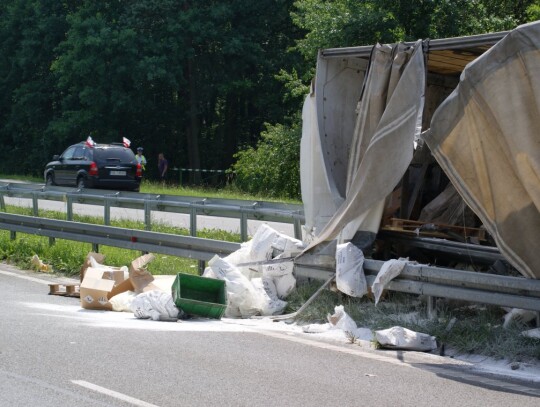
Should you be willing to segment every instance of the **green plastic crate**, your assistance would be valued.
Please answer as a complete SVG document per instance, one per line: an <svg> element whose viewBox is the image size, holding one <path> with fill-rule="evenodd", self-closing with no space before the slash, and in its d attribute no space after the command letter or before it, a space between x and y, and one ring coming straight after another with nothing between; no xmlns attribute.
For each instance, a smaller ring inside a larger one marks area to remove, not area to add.
<svg viewBox="0 0 540 407"><path fill-rule="evenodd" d="M178 273L172 287L172 293L173 299L177 307L182 309L185 313L209 318L220 319L225 311L227 304L227 298L225 281L221 280L182 273Z"/></svg>

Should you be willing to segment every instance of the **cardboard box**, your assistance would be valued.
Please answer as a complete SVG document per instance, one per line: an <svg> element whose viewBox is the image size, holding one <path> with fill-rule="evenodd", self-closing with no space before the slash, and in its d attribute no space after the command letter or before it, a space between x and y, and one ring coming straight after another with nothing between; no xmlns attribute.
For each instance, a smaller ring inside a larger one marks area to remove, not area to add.
<svg viewBox="0 0 540 407"><path fill-rule="evenodd" d="M154 255L148 254L139 257L132 262L129 268L129 276L127 267L114 267L102 265L99 267L89 267L88 256L81 270L82 281L80 287L80 295L81 307L86 309L105 310L112 310L112 306L109 301L113 297L118 294L128 291L132 291L139 293L154 290L160 290L161 288L153 283L154 277L144 268L148 263L154 259Z"/></svg>
<svg viewBox="0 0 540 407"><path fill-rule="evenodd" d="M113 291L114 288L125 281L125 269L94 268L88 267L80 286L80 299L82 308L88 309L109 310L113 310L109 300L114 295L119 294L118 290Z"/></svg>
<svg viewBox="0 0 540 407"><path fill-rule="evenodd" d="M148 263L154 259L154 255L150 254L146 254L139 257L132 262L129 268L129 278L133 286L133 291L138 294L144 292L161 289L154 284L153 285L154 277L150 272L145 268Z"/></svg>
<svg viewBox="0 0 540 407"><path fill-rule="evenodd" d="M82 282L84 278L84 275L86 271L92 265L91 263L91 259L89 258L93 257L95 261L102 264L104 261L105 257L103 254L94 252L89 252L86 257L84 262L80 270L80 281Z"/></svg>

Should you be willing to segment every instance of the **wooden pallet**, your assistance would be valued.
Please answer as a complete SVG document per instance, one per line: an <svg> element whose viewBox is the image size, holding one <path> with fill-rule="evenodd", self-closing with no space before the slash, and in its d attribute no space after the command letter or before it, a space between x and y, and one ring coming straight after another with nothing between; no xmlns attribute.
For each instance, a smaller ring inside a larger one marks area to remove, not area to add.
<svg viewBox="0 0 540 407"><path fill-rule="evenodd" d="M49 295L55 295L80 298L80 285L75 283L71 284L63 284L55 283L53 284L49 284Z"/></svg>
<svg viewBox="0 0 540 407"><path fill-rule="evenodd" d="M473 237L481 241L486 241L486 232L484 229L442 224L409 220L404 219L392 218L389 225L384 226L381 230L388 230L412 233L416 234L416 232L421 226L431 224L435 226L434 230L429 230L429 227L425 230L419 229L419 235L426 236L444 238L448 238L448 235L441 231L446 230L451 231L465 238L469 237Z"/></svg>

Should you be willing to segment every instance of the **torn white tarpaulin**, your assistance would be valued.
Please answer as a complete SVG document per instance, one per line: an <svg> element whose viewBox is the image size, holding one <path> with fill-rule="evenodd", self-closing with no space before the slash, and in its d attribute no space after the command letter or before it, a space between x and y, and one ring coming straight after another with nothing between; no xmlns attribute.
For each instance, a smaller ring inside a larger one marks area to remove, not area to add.
<svg viewBox="0 0 540 407"><path fill-rule="evenodd" d="M343 126L336 126L337 132L333 133L321 130L319 134L326 177L317 182L336 186L343 201L322 230L317 231L316 239L309 244L308 251L321 243L337 238L350 239L356 230L348 226L351 222L364 231L377 232L384 200L399 182L411 162L413 154L415 136L420 134L425 88L425 68L422 42L418 41L411 47L397 45L393 47L377 45L374 49L374 56L371 68L371 76L376 83L367 90L362 100L361 112L357 116L353 134L348 145L341 140L348 135L343 130ZM324 110L317 105L317 116L320 121L332 120L336 123L344 122L345 115L336 115L341 104L348 103L348 120L355 120L354 110L357 99L352 100L332 99L327 96L323 85L315 97L326 106ZM379 72L389 79L379 82ZM374 115L369 114L379 105L378 114ZM304 206L314 204L304 199ZM359 217L363 226L357 225ZM344 235L344 231L350 232L348 237ZM368 212L373 216L366 216Z"/></svg>
<svg viewBox="0 0 540 407"><path fill-rule="evenodd" d="M384 330L375 331L375 337L378 343L383 347L394 349L414 350L421 351L429 351L437 349L436 338L427 334L416 332L400 326L394 326L394 327Z"/></svg>
<svg viewBox="0 0 540 407"><path fill-rule="evenodd" d="M468 206L476 213L506 259L525 276L531 278L540 278L540 240L538 236L540 225L540 147L539 139L540 117L540 22L536 21L516 28L490 49L465 67L461 75L459 84L449 97L440 105L432 116L430 129L424 138L437 161Z"/></svg>

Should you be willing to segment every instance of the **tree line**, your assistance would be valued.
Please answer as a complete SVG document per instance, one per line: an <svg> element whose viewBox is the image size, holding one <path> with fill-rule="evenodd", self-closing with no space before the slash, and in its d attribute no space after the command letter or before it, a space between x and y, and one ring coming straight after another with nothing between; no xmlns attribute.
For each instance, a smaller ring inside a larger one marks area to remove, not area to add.
<svg viewBox="0 0 540 407"><path fill-rule="evenodd" d="M323 48L475 34L510 29L521 23L537 19L540 14L539 1L437 0L256 0L102 0L4 0L0 5L0 165L1 173L40 174L46 162L69 145L91 136L97 142L120 142L124 136L132 141L132 147L142 146L149 161L150 176L157 163L157 154L163 151L173 166L192 169L235 170L237 185L244 190L279 196L297 197L299 193L298 165L301 103L314 73L317 50ZM200 173L193 172L191 181L197 183Z"/></svg>

